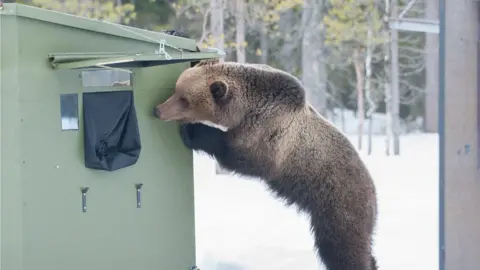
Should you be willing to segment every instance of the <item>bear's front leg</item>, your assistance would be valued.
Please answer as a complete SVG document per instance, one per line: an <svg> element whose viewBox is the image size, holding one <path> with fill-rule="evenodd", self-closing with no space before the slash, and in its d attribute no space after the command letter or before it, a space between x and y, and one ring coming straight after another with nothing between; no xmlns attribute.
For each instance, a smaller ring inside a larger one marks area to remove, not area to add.
<svg viewBox="0 0 480 270"><path fill-rule="evenodd" d="M223 153L226 147L225 143L225 139L226 133L220 130L203 124L197 123L191 124L180 124L180 135L183 142L185 146L195 151L202 151L214 157L217 157Z"/></svg>

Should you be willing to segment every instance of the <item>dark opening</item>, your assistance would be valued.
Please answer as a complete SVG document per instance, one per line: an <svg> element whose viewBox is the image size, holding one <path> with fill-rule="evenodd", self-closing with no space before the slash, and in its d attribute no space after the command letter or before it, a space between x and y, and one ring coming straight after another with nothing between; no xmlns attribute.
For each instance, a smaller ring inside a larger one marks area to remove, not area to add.
<svg viewBox="0 0 480 270"><path fill-rule="evenodd" d="M85 167L93 169L111 171L117 170L135 164L138 160L141 149L141 144L138 125L134 103L132 90L126 91L99 92L87 93L83 93L84 138L84 143Z"/></svg>

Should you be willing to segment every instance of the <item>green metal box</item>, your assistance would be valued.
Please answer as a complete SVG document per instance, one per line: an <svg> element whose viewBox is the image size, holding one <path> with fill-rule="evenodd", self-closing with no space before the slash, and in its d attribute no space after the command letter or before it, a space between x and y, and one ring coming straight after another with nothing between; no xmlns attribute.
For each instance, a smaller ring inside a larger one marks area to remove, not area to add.
<svg viewBox="0 0 480 270"><path fill-rule="evenodd" d="M17 4L4 4L0 11L0 204L0 270L187 270L195 264L195 244L192 152L183 146L177 132L177 124L158 121L152 115L153 107L170 96L178 76L196 60L221 57L224 53L213 50L199 51L193 40ZM97 107L104 107L102 113L91 111L89 119L117 116L112 93L127 93L132 94L134 118L131 122L137 128L141 145L140 155L127 166L110 170L87 167L86 162L84 101L87 93L106 93L105 97L97 99ZM128 81L117 86L115 81Z"/></svg>

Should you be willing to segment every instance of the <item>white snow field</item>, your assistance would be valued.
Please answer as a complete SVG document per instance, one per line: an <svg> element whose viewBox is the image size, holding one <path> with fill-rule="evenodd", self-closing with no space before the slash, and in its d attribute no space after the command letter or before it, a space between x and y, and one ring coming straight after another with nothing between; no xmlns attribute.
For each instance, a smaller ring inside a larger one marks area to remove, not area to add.
<svg viewBox="0 0 480 270"><path fill-rule="evenodd" d="M202 270L309 270L324 269L313 250L313 242L306 215L297 213L294 207L287 208L282 201L275 199L260 181L232 176L215 176L212 160L205 156L195 154L195 192L196 214L197 260L198 267ZM368 156L362 152L362 156L375 180L378 195L379 215L375 237L374 251L381 270L438 270L438 192L438 134L413 134L401 136L401 156L392 156L388 157L384 155L384 136L375 136L373 143L373 154ZM358 136L349 135L355 145ZM366 135L363 142L366 148Z"/></svg>

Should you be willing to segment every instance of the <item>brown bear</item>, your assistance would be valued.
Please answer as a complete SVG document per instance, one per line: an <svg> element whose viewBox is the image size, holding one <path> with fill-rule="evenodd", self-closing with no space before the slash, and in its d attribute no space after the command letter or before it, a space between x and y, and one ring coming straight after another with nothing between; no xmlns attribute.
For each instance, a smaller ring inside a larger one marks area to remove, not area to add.
<svg viewBox="0 0 480 270"><path fill-rule="evenodd" d="M273 193L285 200L287 205L294 205L309 214L317 254L329 270L377 270L377 264L372 252L372 238L377 216L377 203L375 187L369 172L351 143L338 129L315 111L306 101L304 88L298 79L283 71L264 65L227 62L221 63L217 60L205 60L184 71L178 79L173 95L166 101L154 108L154 115L164 121L180 121L180 135L185 145L191 149L204 152L214 157L223 168L238 174L262 179Z"/></svg>

